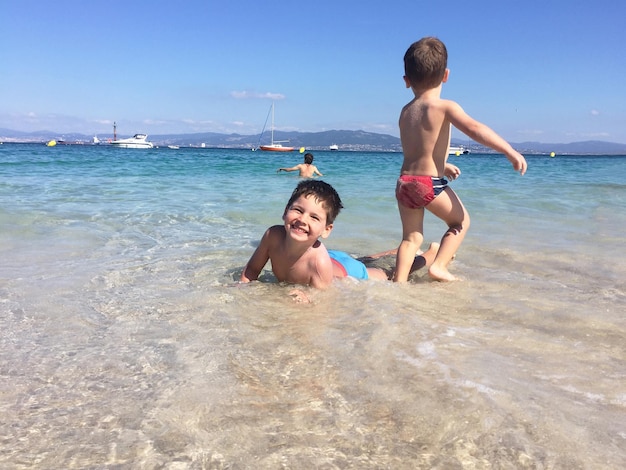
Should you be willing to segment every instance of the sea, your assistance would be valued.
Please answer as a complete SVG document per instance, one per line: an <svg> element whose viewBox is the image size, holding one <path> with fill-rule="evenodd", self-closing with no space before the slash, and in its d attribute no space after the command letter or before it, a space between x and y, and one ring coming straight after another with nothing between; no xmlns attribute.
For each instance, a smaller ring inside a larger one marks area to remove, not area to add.
<svg viewBox="0 0 626 470"><path fill-rule="evenodd" d="M282 223L281 215L299 177L275 170L302 162L302 154L199 148L116 149L109 146L0 144L0 469L624 469L626 463L626 156L530 155L526 176L517 174L503 155L473 154L449 157L463 172L451 185L469 211L472 225L449 270L461 281L436 283L421 269L406 284L378 281L339 280L328 290L310 291L311 303L294 302L290 286L274 281L269 264L258 282L241 284L238 277L267 227ZM402 234L394 193L402 157L400 153L313 151L316 165L340 195L345 205L325 246L362 256L398 247ZM439 240L447 227L428 212L425 218L425 244Z"/></svg>

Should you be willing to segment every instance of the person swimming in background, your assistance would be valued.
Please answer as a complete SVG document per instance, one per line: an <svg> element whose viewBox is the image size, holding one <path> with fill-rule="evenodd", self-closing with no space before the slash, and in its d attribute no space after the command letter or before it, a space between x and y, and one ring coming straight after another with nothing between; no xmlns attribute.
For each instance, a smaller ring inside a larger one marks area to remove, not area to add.
<svg viewBox="0 0 626 470"><path fill-rule="evenodd" d="M275 225L267 229L255 251L244 268L240 280L245 283L257 280L267 262L271 261L272 271L278 281L324 289L330 286L334 278L340 278L350 276L359 279L368 279L391 280L392 271L374 267L367 268L364 263L343 252L328 250L320 240L328 237L333 229L334 221L343 206L339 196L333 187L324 181L308 179L300 182L294 190L285 208L283 215L283 225ZM431 263L436 254L439 244L432 244L428 251L414 259L414 270ZM386 255L395 254L395 250L368 256L366 260L374 260ZM297 300L309 300L305 293L294 290Z"/></svg>
<svg viewBox="0 0 626 470"><path fill-rule="evenodd" d="M440 98L443 83L448 80L447 53L445 45L438 38L426 37L412 44L404 55L405 85L413 91L414 98L402 108L399 120L400 136L403 153L403 162L396 185L396 195L402 226L402 240L398 249L394 281L399 282L407 281L415 254L423 242L424 208L448 224L448 229L442 238L439 251L428 272L432 279L442 281L451 281L456 279L448 270L448 265L457 251L470 225L469 215L461 201L447 183L445 177L452 125L474 140L505 155L516 171L523 175L527 168L527 163L523 156L490 128L472 118L455 102Z"/></svg>
<svg viewBox="0 0 626 470"><path fill-rule="evenodd" d="M311 178L315 176L324 176L313 163L314 157L312 153L306 153L304 156L304 163L302 163L290 168L280 168L276 171L279 172L283 171L288 172L299 171L299 176L302 178Z"/></svg>

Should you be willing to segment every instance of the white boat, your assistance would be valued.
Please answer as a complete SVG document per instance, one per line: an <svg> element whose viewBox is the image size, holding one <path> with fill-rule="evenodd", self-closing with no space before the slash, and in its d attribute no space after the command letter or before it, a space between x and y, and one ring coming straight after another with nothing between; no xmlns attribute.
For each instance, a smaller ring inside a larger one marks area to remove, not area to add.
<svg viewBox="0 0 626 470"><path fill-rule="evenodd" d="M450 146L449 149L449 155L452 156L459 156L465 154L469 154L470 150L462 146Z"/></svg>
<svg viewBox="0 0 626 470"><path fill-rule="evenodd" d="M111 141L110 144L115 147L126 148L153 148L153 144L147 140L147 134L135 134L132 138L120 139Z"/></svg>
<svg viewBox="0 0 626 470"><path fill-rule="evenodd" d="M263 151L286 152L290 152L294 150L294 147L284 146L280 143L289 141L274 141L274 104L273 102L270 110L272 115L271 128L271 143L268 145L260 145L259 149ZM263 133L262 130L261 137ZM266 121L267 124L267 118Z"/></svg>
<svg viewBox="0 0 626 470"><path fill-rule="evenodd" d="M94 136L93 139L93 145L99 145L101 142L97 136Z"/></svg>
<svg viewBox="0 0 626 470"><path fill-rule="evenodd" d="M168 145L167 147L170 149L178 149L181 148L177 145Z"/></svg>
<svg viewBox="0 0 626 470"><path fill-rule="evenodd" d="M330 151L338 151L338 145L336 144L331 144L329 148Z"/></svg>

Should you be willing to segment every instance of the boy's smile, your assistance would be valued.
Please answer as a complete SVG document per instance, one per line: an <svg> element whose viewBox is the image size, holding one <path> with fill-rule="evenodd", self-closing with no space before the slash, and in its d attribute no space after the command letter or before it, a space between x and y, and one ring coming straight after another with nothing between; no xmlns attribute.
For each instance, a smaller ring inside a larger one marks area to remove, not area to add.
<svg viewBox="0 0 626 470"><path fill-rule="evenodd" d="M312 242L321 237L326 238L330 233L332 229L332 224L327 224L327 213L322 203L313 196L299 196L286 210L283 217L287 234L298 240L306 239Z"/></svg>

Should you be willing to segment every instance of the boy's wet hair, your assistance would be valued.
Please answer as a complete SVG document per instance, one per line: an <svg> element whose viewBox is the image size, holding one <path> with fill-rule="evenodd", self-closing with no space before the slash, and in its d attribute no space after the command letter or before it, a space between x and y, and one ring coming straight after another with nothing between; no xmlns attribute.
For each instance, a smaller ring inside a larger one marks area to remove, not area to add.
<svg viewBox="0 0 626 470"><path fill-rule="evenodd" d="M446 47L442 41L435 37L425 37L414 43L408 48L404 56L405 75L412 87L421 89L437 87L442 82L447 66L447 51Z"/></svg>
<svg viewBox="0 0 626 470"><path fill-rule="evenodd" d="M304 162L307 164L312 164L314 158L313 154L309 153L306 153L304 156Z"/></svg>
<svg viewBox="0 0 626 470"><path fill-rule="evenodd" d="M334 188L329 184L323 181L308 179L300 182L294 190L286 206L285 211L289 209L295 200L302 196L306 197L313 196L316 200L321 202L326 211L327 217L327 225L333 223L343 206L340 197Z"/></svg>

